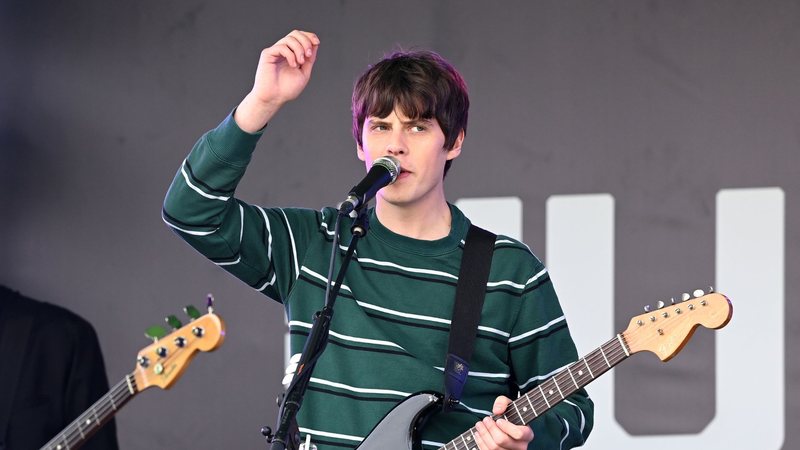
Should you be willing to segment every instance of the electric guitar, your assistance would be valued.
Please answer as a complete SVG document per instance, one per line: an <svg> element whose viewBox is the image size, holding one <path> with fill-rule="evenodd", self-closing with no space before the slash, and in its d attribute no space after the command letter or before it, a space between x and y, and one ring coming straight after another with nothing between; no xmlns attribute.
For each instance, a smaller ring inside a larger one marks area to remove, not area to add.
<svg viewBox="0 0 800 450"><path fill-rule="evenodd" d="M40 449L42 450L75 450L112 418L118 410L140 392L152 386L168 389L183 373L197 351L210 352L222 345L225 335L225 326L221 318L215 314L210 306L207 314L201 316L198 310L192 306L188 306L184 309L194 320L182 327L177 318L171 314L166 320L176 330L167 336L167 332L160 326L149 327L145 335L155 341L137 354L137 364L135 370L126 376L87 410Z"/></svg>
<svg viewBox="0 0 800 450"><path fill-rule="evenodd" d="M683 301L666 305L660 301L658 309L632 318L627 329L581 359L568 366L509 404L504 414L493 419L503 418L517 425L526 425L563 400L633 354L646 350L654 353L663 361L668 361L682 349L699 325L712 329L723 328L732 318L732 303L723 294L695 291L695 299L684 293ZM421 425L428 414L437 409L441 409L442 394L431 392L421 392L412 395L393 408L358 446L356 450L408 450L421 448L420 441ZM466 450L478 449L473 439L477 431L474 427L446 444L438 450Z"/></svg>

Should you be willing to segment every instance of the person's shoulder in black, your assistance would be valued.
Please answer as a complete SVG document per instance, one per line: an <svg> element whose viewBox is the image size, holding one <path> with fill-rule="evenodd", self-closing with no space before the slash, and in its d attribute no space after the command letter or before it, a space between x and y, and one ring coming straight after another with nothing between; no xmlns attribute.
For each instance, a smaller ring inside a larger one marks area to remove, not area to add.
<svg viewBox="0 0 800 450"><path fill-rule="evenodd" d="M98 338L91 324L76 314L62 307L28 298L4 286L0 286L0 360L5 368L0 372L0 450L19 450L40 448L81 414L108 391L108 383ZM83 449L118 449L115 425L111 420L86 442Z"/></svg>

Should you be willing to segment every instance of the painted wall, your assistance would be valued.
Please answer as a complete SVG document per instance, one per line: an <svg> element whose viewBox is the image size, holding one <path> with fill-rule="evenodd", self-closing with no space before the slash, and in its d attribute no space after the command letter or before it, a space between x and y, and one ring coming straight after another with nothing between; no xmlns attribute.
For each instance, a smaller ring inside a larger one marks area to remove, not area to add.
<svg viewBox="0 0 800 450"><path fill-rule="evenodd" d="M362 173L350 132L349 97L354 80L366 65L397 46L432 48L452 61L469 83L472 104L467 142L446 183L450 198L518 197L521 236L547 264L559 262L552 270L571 321L583 353L609 338L646 304L710 284L724 290L721 272L737 275L734 322L719 333L700 331L677 357L665 366L649 354L624 362L597 392L606 425L596 436L648 436L656 441L695 435L684 447L696 445L733 402L752 416L737 423L770 448L798 448L800 435L792 424L800 420L800 359L791 349L800 343L798 289L800 212L796 208L800 188L800 6L797 2L609 1L503 2L501 7L475 2L374 1L106 2L91 0L77 3L6 1L0 3L0 237L0 282L38 299L64 305L90 320L98 330L112 383L131 371L146 327L213 292L229 330L225 345L216 353L199 355L171 391L146 391L117 415L120 440L124 448L263 448L258 428L273 424L283 365L283 321L280 307L203 259L173 235L159 218L162 198L183 157L201 133L219 123L249 89L260 50L296 27L317 32L323 41L312 82L299 100L286 108L271 124L237 195L262 205L319 207L336 203ZM586 258L604 249L605 266L583 268L548 223L566 224L565 216L600 234L586 246ZM780 200L764 213L750 203L736 203L738 188L779 188ZM720 223L751 223L719 212L754 211L783 228L760 227L757 214L750 227L719 230ZM782 402L759 395L761 375L778 375L783 385ZM563 215L560 201L585 199L582 194L598 194L610 204L590 202ZM594 336L588 334L587 313L608 318ZM766 256L774 270L763 269L759 249L777 244L779 249ZM598 289L584 289L587 273L599 279ZM777 418L783 426L760 427L762 417ZM776 356L760 367L754 351ZM735 365L719 361L729 353L741 358Z"/></svg>

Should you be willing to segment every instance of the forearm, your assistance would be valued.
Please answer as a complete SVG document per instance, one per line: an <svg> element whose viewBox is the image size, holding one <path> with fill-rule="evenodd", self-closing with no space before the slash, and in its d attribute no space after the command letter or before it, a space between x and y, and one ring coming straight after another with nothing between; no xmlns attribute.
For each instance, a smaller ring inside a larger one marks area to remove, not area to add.
<svg viewBox="0 0 800 450"><path fill-rule="evenodd" d="M240 208L234 197L235 190L244 173L260 134L247 134L238 127L230 115L217 127L201 137L179 169L165 198L163 213L164 221L201 253L216 262L224 262L238 251L241 220Z"/></svg>

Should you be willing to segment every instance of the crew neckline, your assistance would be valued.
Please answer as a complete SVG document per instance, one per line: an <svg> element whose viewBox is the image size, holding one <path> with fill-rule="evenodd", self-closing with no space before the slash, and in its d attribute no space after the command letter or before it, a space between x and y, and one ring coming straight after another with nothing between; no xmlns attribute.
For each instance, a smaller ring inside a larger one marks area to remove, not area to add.
<svg viewBox="0 0 800 450"><path fill-rule="evenodd" d="M448 253L458 248L465 236L470 222L459 209L448 202L451 214L451 228L448 236L435 240L423 240L412 238L398 234L385 227L379 220L373 207L370 212L370 232L366 235L376 238L387 245L402 251L428 256Z"/></svg>

